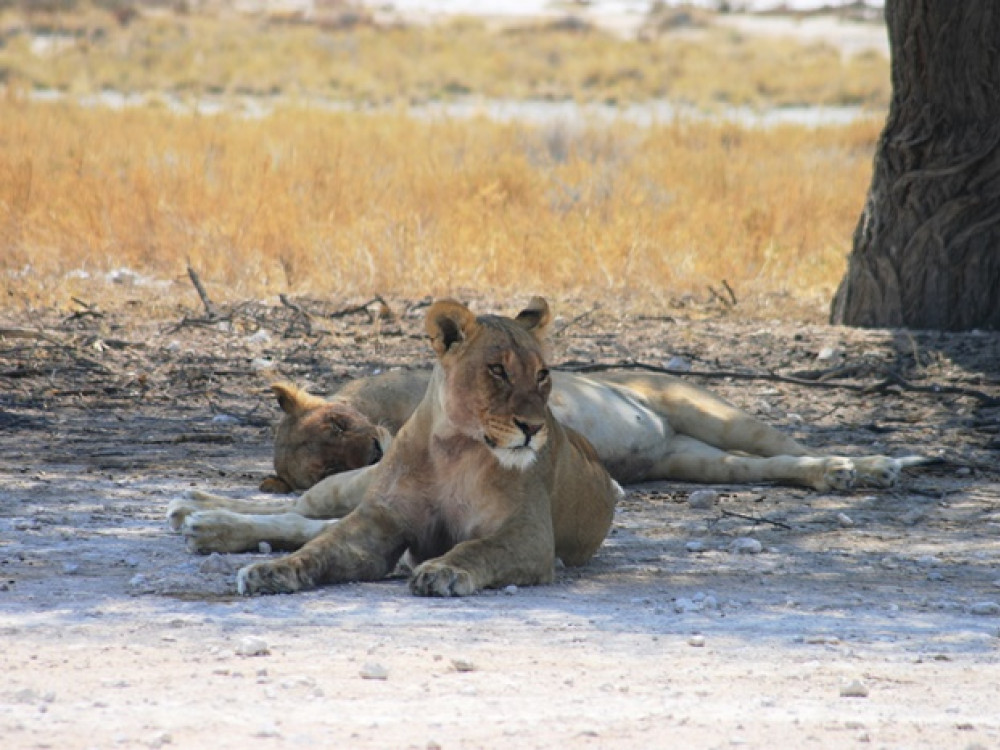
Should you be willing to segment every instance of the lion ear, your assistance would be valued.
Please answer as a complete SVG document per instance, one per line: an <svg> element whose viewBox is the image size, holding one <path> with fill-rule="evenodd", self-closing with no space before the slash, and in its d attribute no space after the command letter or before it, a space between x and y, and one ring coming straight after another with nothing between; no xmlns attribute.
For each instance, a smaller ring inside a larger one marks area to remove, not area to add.
<svg viewBox="0 0 1000 750"><path fill-rule="evenodd" d="M440 359L451 347L465 340L472 332L476 324L475 315L464 305L454 300L446 299L434 303L428 310L425 320L425 328L431 340L432 346Z"/></svg>
<svg viewBox="0 0 1000 750"><path fill-rule="evenodd" d="M312 395L290 383L284 382L271 384L272 391L276 394L279 405L284 412L291 415L299 414L327 403L323 399Z"/></svg>
<svg viewBox="0 0 1000 750"><path fill-rule="evenodd" d="M545 299L539 296L535 296L531 299L526 307L515 316L514 320L540 340L544 335L547 327L551 320L550 309Z"/></svg>

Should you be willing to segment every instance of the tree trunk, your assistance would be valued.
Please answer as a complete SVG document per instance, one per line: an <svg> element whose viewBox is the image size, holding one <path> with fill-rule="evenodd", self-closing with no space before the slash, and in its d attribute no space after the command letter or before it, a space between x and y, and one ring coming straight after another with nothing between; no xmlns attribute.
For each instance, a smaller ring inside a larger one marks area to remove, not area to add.
<svg viewBox="0 0 1000 750"><path fill-rule="evenodd" d="M872 327L905 327L953 330L1000 329L1000 4L994 0L887 0L885 13L889 32L893 92L886 124L878 142L871 185L855 234L847 271L832 302L832 323Z"/></svg>

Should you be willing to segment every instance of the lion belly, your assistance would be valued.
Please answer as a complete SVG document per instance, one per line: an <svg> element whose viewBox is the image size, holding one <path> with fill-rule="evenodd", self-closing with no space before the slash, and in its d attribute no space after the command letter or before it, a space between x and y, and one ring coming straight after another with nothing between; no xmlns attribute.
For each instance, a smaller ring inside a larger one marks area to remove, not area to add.
<svg viewBox="0 0 1000 750"><path fill-rule="evenodd" d="M663 455L666 446L673 433L666 421L633 393L577 375L554 373L555 386L549 400L549 405L553 413L561 423L583 434L593 446L608 471L618 482L629 483L641 481L653 466Z"/></svg>

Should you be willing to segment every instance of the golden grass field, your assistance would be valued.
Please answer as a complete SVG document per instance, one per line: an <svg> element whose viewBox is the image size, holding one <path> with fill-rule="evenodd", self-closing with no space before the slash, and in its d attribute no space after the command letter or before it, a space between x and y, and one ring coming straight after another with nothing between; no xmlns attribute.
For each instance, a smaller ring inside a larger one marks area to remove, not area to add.
<svg viewBox="0 0 1000 750"><path fill-rule="evenodd" d="M315 96L362 102L433 99L449 90L491 97L551 96L626 102L674 95L695 102L756 102L775 65L797 66L804 89L773 83L779 93L765 103L871 101L878 105L886 92L847 95L850 60L809 68L816 51L775 43L767 55L748 42L710 52L687 40L679 45L621 40L598 32L492 32L478 22L417 29L322 29L188 16L109 25L96 48L79 44L43 59L15 52L20 35L0 55L8 90L0 105L0 266L5 306L68 305L73 296L94 301L155 296L157 287L110 288L99 279L122 266L150 278L186 284L186 265L196 267L214 299L235 299L279 293L328 296L544 292L555 298L607 300L617 305L665 307L726 281L745 305L772 304L774 313L820 315L841 276L869 179L879 120L815 129L791 126L756 129L692 120L643 127L621 123L531 125L408 116L403 108L340 114L309 102ZM55 87L73 94L107 86L124 91L293 94L266 117L179 114L166 106L151 105L120 111L71 103L36 103L27 94L34 87ZM667 52L690 57L695 76L675 75ZM560 49L559 64L542 65L539 50ZM610 84L621 65L644 73ZM202 58L177 51L185 44L199 46ZM529 66L562 73L547 78ZM887 82L886 61L877 62Z"/></svg>

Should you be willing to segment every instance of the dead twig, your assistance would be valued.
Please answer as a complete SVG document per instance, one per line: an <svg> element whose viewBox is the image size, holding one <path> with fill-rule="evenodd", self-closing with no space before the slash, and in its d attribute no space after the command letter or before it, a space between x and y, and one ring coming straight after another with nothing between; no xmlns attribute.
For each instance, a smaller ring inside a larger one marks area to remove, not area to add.
<svg viewBox="0 0 1000 750"><path fill-rule="evenodd" d="M765 523L787 530L793 530L791 526L783 522L777 521L761 516L753 516L723 509L719 509L723 517L733 517L757 523Z"/></svg>
<svg viewBox="0 0 1000 750"><path fill-rule="evenodd" d="M383 310L389 310L389 307L381 295L377 295L362 304L349 307L327 314L328 318L335 319L357 314L362 313L367 315L370 322L374 322L376 319L368 308L376 302L380 303L380 311L379 316L384 317Z"/></svg>
<svg viewBox="0 0 1000 750"><path fill-rule="evenodd" d="M309 314L302 306L288 298L284 293L280 293L279 299L283 305L287 307L295 313L296 317L290 324L283 335L288 338L296 323L299 323L303 328L306 336L312 336L312 327L311 318Z"/></svg>
<svg viewBox="0 0 1000 750"><path fill-rule="evenodd" d="M578 315L562 325L560 328L553 333L553 337L558 337L564 334L566 330L588 318L601 308L600 303L590 309Z"/></svg>
<svg viewBox="0 0 1000 750"><path fill-rule="evenodd" d="M198 274L191 265L187 265L187 272L205 308L207 316L211 320L217 319L217 312L215 306L210 299L202 283Z"/></svg>

